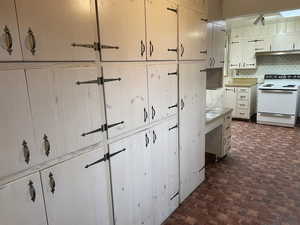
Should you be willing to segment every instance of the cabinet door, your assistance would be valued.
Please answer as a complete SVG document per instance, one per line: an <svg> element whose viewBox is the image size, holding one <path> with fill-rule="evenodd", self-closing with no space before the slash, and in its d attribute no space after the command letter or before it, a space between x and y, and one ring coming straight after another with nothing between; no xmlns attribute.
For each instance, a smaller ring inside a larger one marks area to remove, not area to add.
<svg viewBox="0 0 300 225"><path fill-rule="evenodd" d="M104 84L105 92L105 98L107 118L107 122L110 127L108 130L109 137L113 137L125 132L141 127L149 122L147 86L147 78L146 65L143 63L128 63L124 64L120 63L106 63L102 65L103 67L103 75L104 79L113 79L113 80Z"/></svg>
<svg viewBox="0 0 300 225"><path fill-rule="evenodd" d="M101 162L85 169L85 166L98 160L104 157L104 149L100 149L85 154L45 170L41 172L45 202L47 211L48 223L50 225L72 225L76 224L97 225L111 225L111 210L108 166L107 162Z"/></svg>
<svg viewBox="0 0 300 225"><path fill-rule="evenodd" d="M231 108L233 109L232 116L233 117L235 117L236 113L237 96L236 92L236 88L232 87L227 87L226 86L225 91L224 106L227 108Z"/></svg>
<svg viewBox="0 0 300 225"><path fill-rule="evenodd" d="M9 71L0 71L0 100L1 104L0 111L1 124L0 129L0 142L2 147L0 149L0 177L25 169L37 163L41 160L37 153L35 144L34 143L34 137L28 95L24 70L11 70Z"/></svg>
<svg viewBox="0 0 300 225"><path fill-rule="evenodd" d="M22 56L19 37L17 20L16 15L15 9L15 5L13 0L1 0L0 5L0 40L0 61L13 61L22 60Z"/></svg>
<svg viewBox="0 0 300 225"><path fill-rule="evenodd" d="M134 1L130 0L106 0L102 1L98 1L98 10L101 45L117 47L118 48L101 48L101 55L102 61L128 61L145 60L146 58L145 26L145 6L143 0L138 0Z"/></svg>
<svg viewBox="0 0 300 225"><path fill-rule="evenodd" d="M213 66L213 58L215 53L214 52L214 24L212 23L208 23L207 26L207 38L208 54L208 68L212 68Z"/></svg>
<svg viewBox="0 0 300 225"><path fill-rule="evenodd" d="M255 42L254 42L251 40L244 40L242 43L242 51L243 59L242 68L245 69L255 69L256 67L256 63L255 46Z"/></svg>
<svg viewBox="0 0 300 225"><path fill-rule="evenodd" d="M104 122L103 109L101 102L100 86L96 84L85 84L77 85L77 81L81 82L93 80L97 80L98 75L99 73L97 67L74 67L72 68L55 68L54 73L55 85L57 89L58 104L60 117L61 129L60 133L63 135L64 145L64 153L68 153L100 142L103 140L103 133L99 130Z"/></svg>
<svg viewBox="0 0 300 225"><path fill-rule="evenodd" d="M229 68L232 69L239 69L241 67L242 61L242 47L241 40L234 40L230 42L230 51Z"/></svg>
<svg viewBox="0 0 300 225"><path fill-rule="evenodd" d="M255 40L255 52L261 52L270 51L271 44L270 42L270 38L265 36L266 37L259 38Z"/></svg>
<svg viewBox="0 0 300 225"><path fill-rule="evenodd" d="M151 161L150 138L149 132L142 132L117 142L109 145L110 154L121 152L110 159L112 185L114 205L115 225L138 225L142 224L147 225L153 225L152 198L151 191L152 193L151 180Z"/></svg>
<svg viewBox="0 0 300 225"><path fill-rule="evenodd" d="M148 49L147 60L177 60L177 5L174 1L170 0L146 0L146 15L147 33Z"/></svg>
<svg viewBox="0 0 300 225"><path fill-rule="evenodd" d="M225 47L226 43L226 32L224 27L219 26L215 25L214 28L214 39L213 43L214 51L214 60L213 67L216 68L223 68L224 66Z"/></svg>
<svg viewBox="0 0 300 225"><path fill-rule="evenodd" d="M179 76L180 84L180 90L181 108L179 116L180 120L180 179L181 191L180 196L182 201L194 190L201 181L196 179L204 167L205 161L205 140L204 136L205 124L205 115L206 83L206 72L199 72L205 68L205 62L199 63L183 63L179 65L180 77Z"/></svg>
<svg viewBox="0 0 300 225"><path fill-rule="evenodd" d="M38 173L37 173L21 179L0 187L0 212L1 224L10 225L18 225L22 224L27 225L47 225L47 223L43 198L43 194L41 184L40 177Z"/></svg>
<svg viewBox="0 0 300 225"><path fill-rule="evenodd" d="M148 83L149 93L150 119L150 121L156 121L166 117L172 115L176 114L177 110L178 87L177 82L178 84L178 71L177 64L157 64L153 65L148 65L148 77L149 85Z"/></svg>
<svg viewBox="0 0 300 225"><path fill-rule="evenodd" d="M31 107L32 117L35 135L35 142L40 155L44 160L51 159L63 154L63 134L61 130L59 112L57 91L55 85L55 81L53 72L49 69L33 69L29 70L26 70L26 74L29 94Z"/></svg>
<svg viewBox="0 0 300 225"><path fill-rule="evenodd" d="M271 43L271 51L284 51L293 50L294 48L294 37L292 35L280 34L273 36Z"/></svg>
<svg viewBox="0 0 300 225"><path fill-rule="evenodd" d="M206 17L194 10L183 7L180 7L179 14L179 50L180 48L179 55L179 60L195 60L206 59L208 54L207 43L207 26Z"/></svg>
<svg viewBox="0 0 300 225"><path fill-rule="evenodd" d="M15 0L20 30L20 35L24 59L28 61L68 61L91 60L95 60L96 53L93 48L73 47L72 43L81 44L92 44L95 42L96 26L94 8L91 0L66 0L62 1L58 0L47 0L43 1L35 0Z"/></svg>

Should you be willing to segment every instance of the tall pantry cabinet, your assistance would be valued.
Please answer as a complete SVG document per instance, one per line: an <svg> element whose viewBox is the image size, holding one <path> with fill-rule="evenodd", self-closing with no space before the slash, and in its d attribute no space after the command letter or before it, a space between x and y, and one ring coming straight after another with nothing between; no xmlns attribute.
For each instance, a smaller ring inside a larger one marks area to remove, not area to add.
<svg viewBox="0 0 300 225"><path fill-rule="evenodd" d="M103 0L94 2L90 0L46 0L42 2L35 0L3 0L0 4L0 87L1 117L0 140L2 146L0 150L0 221L12 225L69 225L73 224L104 225L136 225L140 224L161 225L178 206L204 179L204 152L205 71L207 60L207 0Z"/></svg>

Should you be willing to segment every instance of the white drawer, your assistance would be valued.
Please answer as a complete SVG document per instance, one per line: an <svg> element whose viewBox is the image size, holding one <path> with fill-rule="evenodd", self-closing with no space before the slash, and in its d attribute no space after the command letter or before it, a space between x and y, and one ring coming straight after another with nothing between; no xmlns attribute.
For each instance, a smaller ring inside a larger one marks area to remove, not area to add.
<svg viewBox="0 0 300 225"><path fill-rule="evenodd" d="M238 93L249 93L249 88L238 88Z"/></svg>
<svg viewBox="0 0 300 225"><path fill-rule="evenodd" d="M238 109L236 112L236 117L239 118L245 119L249 119L249 111L247 110L242 109Z"/></svg>
<svg viewBox="0 0 300 225"><path fill-rule="evenodd" d="M240 101L247 101L249 98L249 93L238 93L238 95L237 100Z"/></svg>
<svg viewBox="0 0 300 225"><path fill-rule="evenodd" d="M239 100L237 103L237 108L248 110L249 106L249 102L247 101L243 101Z"/></svg>

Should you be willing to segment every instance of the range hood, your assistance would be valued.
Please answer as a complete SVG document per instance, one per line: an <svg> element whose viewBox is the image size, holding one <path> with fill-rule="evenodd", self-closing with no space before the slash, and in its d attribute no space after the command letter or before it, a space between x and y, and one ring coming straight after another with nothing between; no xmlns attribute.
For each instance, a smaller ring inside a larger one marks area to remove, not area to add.
<svg viewBox="0 0 300 225"><path fill-rule="evenodd" d="M260 52L256 52L256 56L273 56L288 55L297 55L299 54L300 56L300 50L288 50L286 51L268 51Z"/></svg>

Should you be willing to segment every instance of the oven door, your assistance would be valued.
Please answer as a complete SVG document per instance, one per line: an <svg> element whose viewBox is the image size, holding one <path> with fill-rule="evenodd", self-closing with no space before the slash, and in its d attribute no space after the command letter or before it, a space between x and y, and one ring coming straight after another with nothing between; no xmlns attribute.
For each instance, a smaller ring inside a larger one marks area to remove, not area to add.
<svg viewBox="0 0 300 225"><path fill-rule="evenodd" d="M257 111L261 113L273 113L285 115L295 115L296 113L297 107L297 103L298 91L294 90L280 90L262 89L258 89L258 94Z"/></svg>

